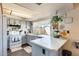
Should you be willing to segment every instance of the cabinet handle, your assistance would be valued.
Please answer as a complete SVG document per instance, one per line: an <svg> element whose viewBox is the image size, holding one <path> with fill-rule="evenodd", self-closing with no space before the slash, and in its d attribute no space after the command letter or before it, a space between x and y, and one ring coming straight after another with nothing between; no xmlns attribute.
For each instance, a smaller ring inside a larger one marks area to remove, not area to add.
<svg viewBox="0 0 79 59"><path fill-rule="evenodd" d="M46 51L45 53L45 49L42 49L42 52L45 56Z"/></svg>

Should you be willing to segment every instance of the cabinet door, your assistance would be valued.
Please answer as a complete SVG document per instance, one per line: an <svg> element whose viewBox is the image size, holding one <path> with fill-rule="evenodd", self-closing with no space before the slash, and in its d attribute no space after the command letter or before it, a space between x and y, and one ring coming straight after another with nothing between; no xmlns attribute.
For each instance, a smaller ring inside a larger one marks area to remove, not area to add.
<svg viewBox="0 0 79 59"><path fill-rule="evenodd" d="M10 19L8 17L7 19L7 25L11 24L10 23Z"/></svg>
<svg viewBox="0 0 79 59"><path fill-rule="evenodd" d="M40 45L32 44L32 55L35 56L58 56L58 51L52 50L47 49L39 46Z"/></svg>
<svg viewBox="0 0 79 59"><path fill-rule="evenodd" d="M15 23L13 19L10 19L10 24L14 25L14 23Z"/></svg>
<svg viewBox="0 0 79 59"><path fill-rule="evenodd" d="M46 56L58 56L58 51L52 50L50 50L46 49Z"/></svg>
<svg viewBox="0 0 79 59"><path fill-rule="evenodd" d="M16 21L16 25L20 25L20 21L18 20L14 20Z"/></svg>
<svg viewBox="0 0 79 59"><path fill-rule="evenodd" d="M32 45L31 40L36 40L34 39L39 38L37 36L27 35L27 40L26 40L29 45Z"/></svg>
<svg viewBox="0 0 79 59"><path fill-rule="evenodd" d="M28 35L27 34L27 38L26 42L30 45L31 45L31 42L30 42L32 38L32 36Z"/></svg>
<svg viewBox="0 0 79 59"><path fill-rule="evenodd" d="M47 52L47 50L46 49L34 44L32 44L32 56L44 56L48 55Z"/></svg>
<svg viewBox="0 0 79 59"><path fill-rule="evenodd" d="M34 44L32 44L32 56L43 56L47 55L43 53L43 48L41 48L41 47Z"/></svg>
<svg viewBox="0 0 79 59"><path fill-rule="evenodd" d="M28 43L27 42L27 36L25 35L23 36L22 37L22 44Z"/></svg>

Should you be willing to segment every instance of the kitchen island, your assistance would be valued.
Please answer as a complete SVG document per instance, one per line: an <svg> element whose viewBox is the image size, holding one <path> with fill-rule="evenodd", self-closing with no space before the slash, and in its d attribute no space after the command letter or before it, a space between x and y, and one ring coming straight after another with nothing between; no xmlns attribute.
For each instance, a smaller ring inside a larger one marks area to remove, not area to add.
<svg viewBox="0 0 79 59"><path fill-rule="evenodd" d="M38 38L35 40L33 40L31 41L32 45L32 55L35 56L57 56L61 55L62 48L66 43L68 40L57 38L55 38L51 39L50 36L46 35L42 35L40 36L44 38L39 38L38 40Z"/></svg>

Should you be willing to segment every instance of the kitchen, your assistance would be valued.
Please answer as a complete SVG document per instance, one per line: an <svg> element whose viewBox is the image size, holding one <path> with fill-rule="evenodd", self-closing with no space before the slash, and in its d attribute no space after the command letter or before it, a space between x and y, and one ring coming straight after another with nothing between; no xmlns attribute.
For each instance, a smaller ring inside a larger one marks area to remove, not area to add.
<svg viewBox="0 0 79 59"><path fill-rule="evenodd" d="M5 3L1 5L3 6L2 11L3 9L2 13L3 17L2 17L3 19L1 24L0 22L0 25L2 25L1 29L2 27L1 33L3 34L0 34L2 38L3 39L1 43L3 42L2 47L3 45L2 49L3 47L2 51L3 51L1 55L16 56L68 56L75 55L75 56L79 55L78 50L78 30L75 29L78 29L78 21L74 21L74 19L78 19L78 13L76 12L79 12L78 10L79 6L78 4L70 3L65 3L67 4L61 3L55 3L57 4L49 3L51 4L45 3L47 4L41 3L42 4L38 3L24 3L26 4L18 3L14 3L8 4L10 3ZM76 13L76 15L73 14ZM77 52L72 52L75 51ZM74 9L73 7L74 5Z"/></svg>

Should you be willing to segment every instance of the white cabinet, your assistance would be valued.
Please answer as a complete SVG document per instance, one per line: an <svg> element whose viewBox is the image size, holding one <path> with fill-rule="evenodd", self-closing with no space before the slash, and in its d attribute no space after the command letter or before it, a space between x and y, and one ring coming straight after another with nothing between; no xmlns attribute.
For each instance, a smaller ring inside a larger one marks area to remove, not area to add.
<svg viewBox="0 0 79 59"><path fill-rule="evenodd" d="M21 28L24 32L26 29L26 22L24 21L20 21L21 27Z"/></svg>
<svg viewBox="0 0 79 59"><path fill-rule="evenodd" d="M32 56L43 56L46 55L42 53L42 48L36 45L32 44Z"/></svg>
<svg viewBox="0 0 79 59"><path fill-rule="evenodd" d="M22 37L22 44L26 44L27 42L27 36L25 35L23 36Z"/></svg>
<svg viewBox="0 0 79 59"><path fill-rule="evenodd" d="M26 24L26 28L28 29L29 33L32 33L33 31L33 26L32 21L27 21Z"/></svg>
<svg viewBox="0 0 79 59"><path fill-rule="evenodd" d="M14 20L16 21L15 24L16 25L21 25L21 21L19 20Z"/></svg>
<svg viewBox="0 0 79 59"><path fill-rule="evenodd" d="M10 24L13 25L20 25L21 20L20 22L20 20L10 19L8 18L7 22L9 26Z"/></svg>
<svg viewBox="0 0 79 59"><path fill-rule="evenodd" d="M32 40L36 40L35 39L39 37L37 36L29 35L25 35L23 36L22 37L22 44L29 43L27 44L32 45L30 41Z"/></svg>
<svg viewBox="0 0 79 59"><path fill-rule="evenodd" d="M60 51L53 50L47 49L35 44L32 44L32 56L59 56L61 54Z"/></svg>

